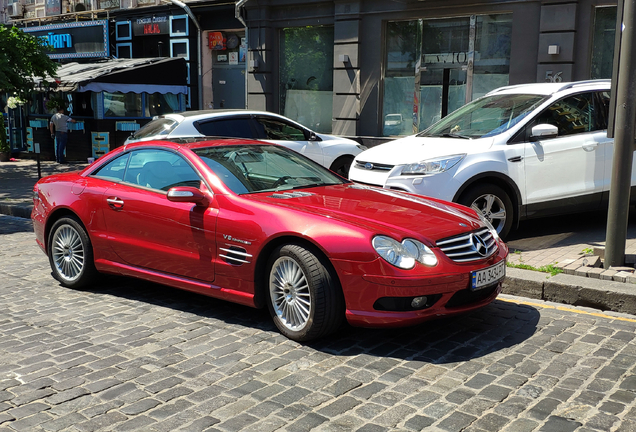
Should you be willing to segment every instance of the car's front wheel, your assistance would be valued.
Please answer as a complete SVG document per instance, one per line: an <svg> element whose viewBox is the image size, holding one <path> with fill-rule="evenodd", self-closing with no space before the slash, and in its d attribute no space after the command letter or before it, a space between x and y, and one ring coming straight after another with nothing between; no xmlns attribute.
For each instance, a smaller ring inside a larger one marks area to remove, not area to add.
<svg viewBox="0 0 636 432"><path fill-rule="evenodd" d="M82 288L93 281L97 273L94 265L92 247L89 237L82 225L75 217L69 216L58 219L52 227L48 245L48 255L53 275L62 285L72 288Z"/></svg>
<svg viewBox="0 0 636 432"><path fill-rule="evenodd" d="M348 178L350 167L354 159L352 156L341 156L335 160L331 165L330 170L338 174L343 177Z"/></svg>
<svg viewBox="0 0 636 432"><path fill-rule="evenodd" d="M509 196L503 189L496 185L492 184L479 184L468 189L459 199L459 203L471 207L482 214L493 226L501 238L505 238L511 230L514 217L514 210L512 202Z"/></svg>
<svg viewBox="0 0 636 432"><path fill-rule="evenodd" d="M294 244L279 246L272 254L268 266L268 308L276 326L288 338L298 341L305 341L318 338L333 332L341 325L344 318L344 303L339 285L330 271L316 253L302 246Z"/></svg>

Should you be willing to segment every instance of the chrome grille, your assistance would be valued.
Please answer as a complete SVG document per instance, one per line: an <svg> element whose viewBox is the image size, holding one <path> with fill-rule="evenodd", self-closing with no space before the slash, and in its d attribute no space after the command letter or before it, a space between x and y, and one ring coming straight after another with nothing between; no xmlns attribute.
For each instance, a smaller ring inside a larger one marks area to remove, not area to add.
<svg viewBox="0 0 636 432"><path fill-rule="evenodd" d="M361 161L356 161L356 167L360 169L367 170L376 171L380 170L381 171L389 171L395 166L393 165L383 164L377 163L373 163Z"/></svg>
<svg viewBox="0 0 636 432"><path fill-rule="evenodd" d="M494 254L497 250L497 243L491 232L487 227L473 232L450 238L441 240L436 242L441 251L452 260L456 262L467 262L474 261L486 258Z"/></svg>
<svg viewBox="0 0 636 432"><path fill-rule="evenodd" d="M240 247L235 246L231 246L228 248L220 247L219 249L225 254L219 254L220 257L230 264L236 265L240 265L250 263L249 259L252 258L252 255L248 254L245 249Z"/></svg>

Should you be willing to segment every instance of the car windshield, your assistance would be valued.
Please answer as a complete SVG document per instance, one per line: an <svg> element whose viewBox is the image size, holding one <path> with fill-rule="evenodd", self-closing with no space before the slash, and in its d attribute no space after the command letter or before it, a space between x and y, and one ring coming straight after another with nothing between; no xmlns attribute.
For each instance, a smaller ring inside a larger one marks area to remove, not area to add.
<svg viewBox="0 0 636 432"><path fill-rule="evenodd" d="M283 147L259 145L246 145L242 146L223 146L192 149L198 155L230 190L237 194L244 194L271 191L279 191L348 183L345 180L305 157Z"/></svg>
<svg viewBox="0 0 636 432"><path fill-rule="evenodd" d="M546 100L547 96L527 94L502 94L483 97L471 102L442 119L416 136L423 137L429 137L474 138L489 137L503 133L521 121L539 105Z"/></svg>
<svg viewBox="0 0 636 432"><path fill-rule="evenodd" d="M139 139L153 136L166 135L170 133L178 124L175 120L168 118L159 118L150 122L133 134L132 137L135 139Z"/></svg>

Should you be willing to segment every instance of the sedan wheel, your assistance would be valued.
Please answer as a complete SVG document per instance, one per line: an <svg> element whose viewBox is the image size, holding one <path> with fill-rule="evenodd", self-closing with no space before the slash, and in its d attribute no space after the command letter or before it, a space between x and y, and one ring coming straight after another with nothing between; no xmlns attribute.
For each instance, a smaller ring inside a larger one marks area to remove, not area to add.
<svg viewBox="0 0 636 432"><path fill-rule="evenodd" d="M321 259L313 252L299 245L284 245L275 250L270 259L269 268L268 292L269 296L268 308L278 329L288 338L298 341L304 341L324 336L336 330L341 324L344 317L344 303L341 292L336 280Z"/></svg>
<svg viewBox="0 0 636 432"><path fill-rule="evenodd" d="M57 221L53 226L49 240L49 261L55 278L65 286L74 288L78 288L87 284L92 280L96 272L93 261L92 248L89 238L81 224L74 218L70 217L65 217Z"/></svg>
<svg viewBox="0 0 636 432"><path fill-rule="evenodd" d="M490 184L482 184L475 187L471 188L463 194L459 202L472 208L483 215L493 226L501 238L505 238L509 232L512 226L512 222L514 218L512 202L506 192L498 186Z"/></svg>

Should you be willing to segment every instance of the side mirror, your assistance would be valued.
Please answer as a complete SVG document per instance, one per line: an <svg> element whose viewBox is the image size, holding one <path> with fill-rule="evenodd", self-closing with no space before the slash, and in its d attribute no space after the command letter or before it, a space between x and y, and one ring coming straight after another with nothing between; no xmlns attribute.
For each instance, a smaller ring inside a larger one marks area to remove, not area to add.
<svg viewBox="0 0 636 432"><path fill-rule="evenodd" d="M540 124L533 127L531 131L530 141L534 142L545 139L554 138L558 136L558 129L556 126L549 124Z"/></svg>
<svg viewBox="0 0 636 432"><path fill-rule="evenodd" d="M311 131L309 135L309 141L322 141L322 139L321 138L317 136L315 132Z"/></svg>
<svg viewBox="0 0 636 432"><path fill-rule="evenodd" d="M172 202L187 202L202 206L206 206L208 203L208 199L206 195L198 189L193 187L180 186L178 187L174 187L168 190L167 199Z"/></svg>

